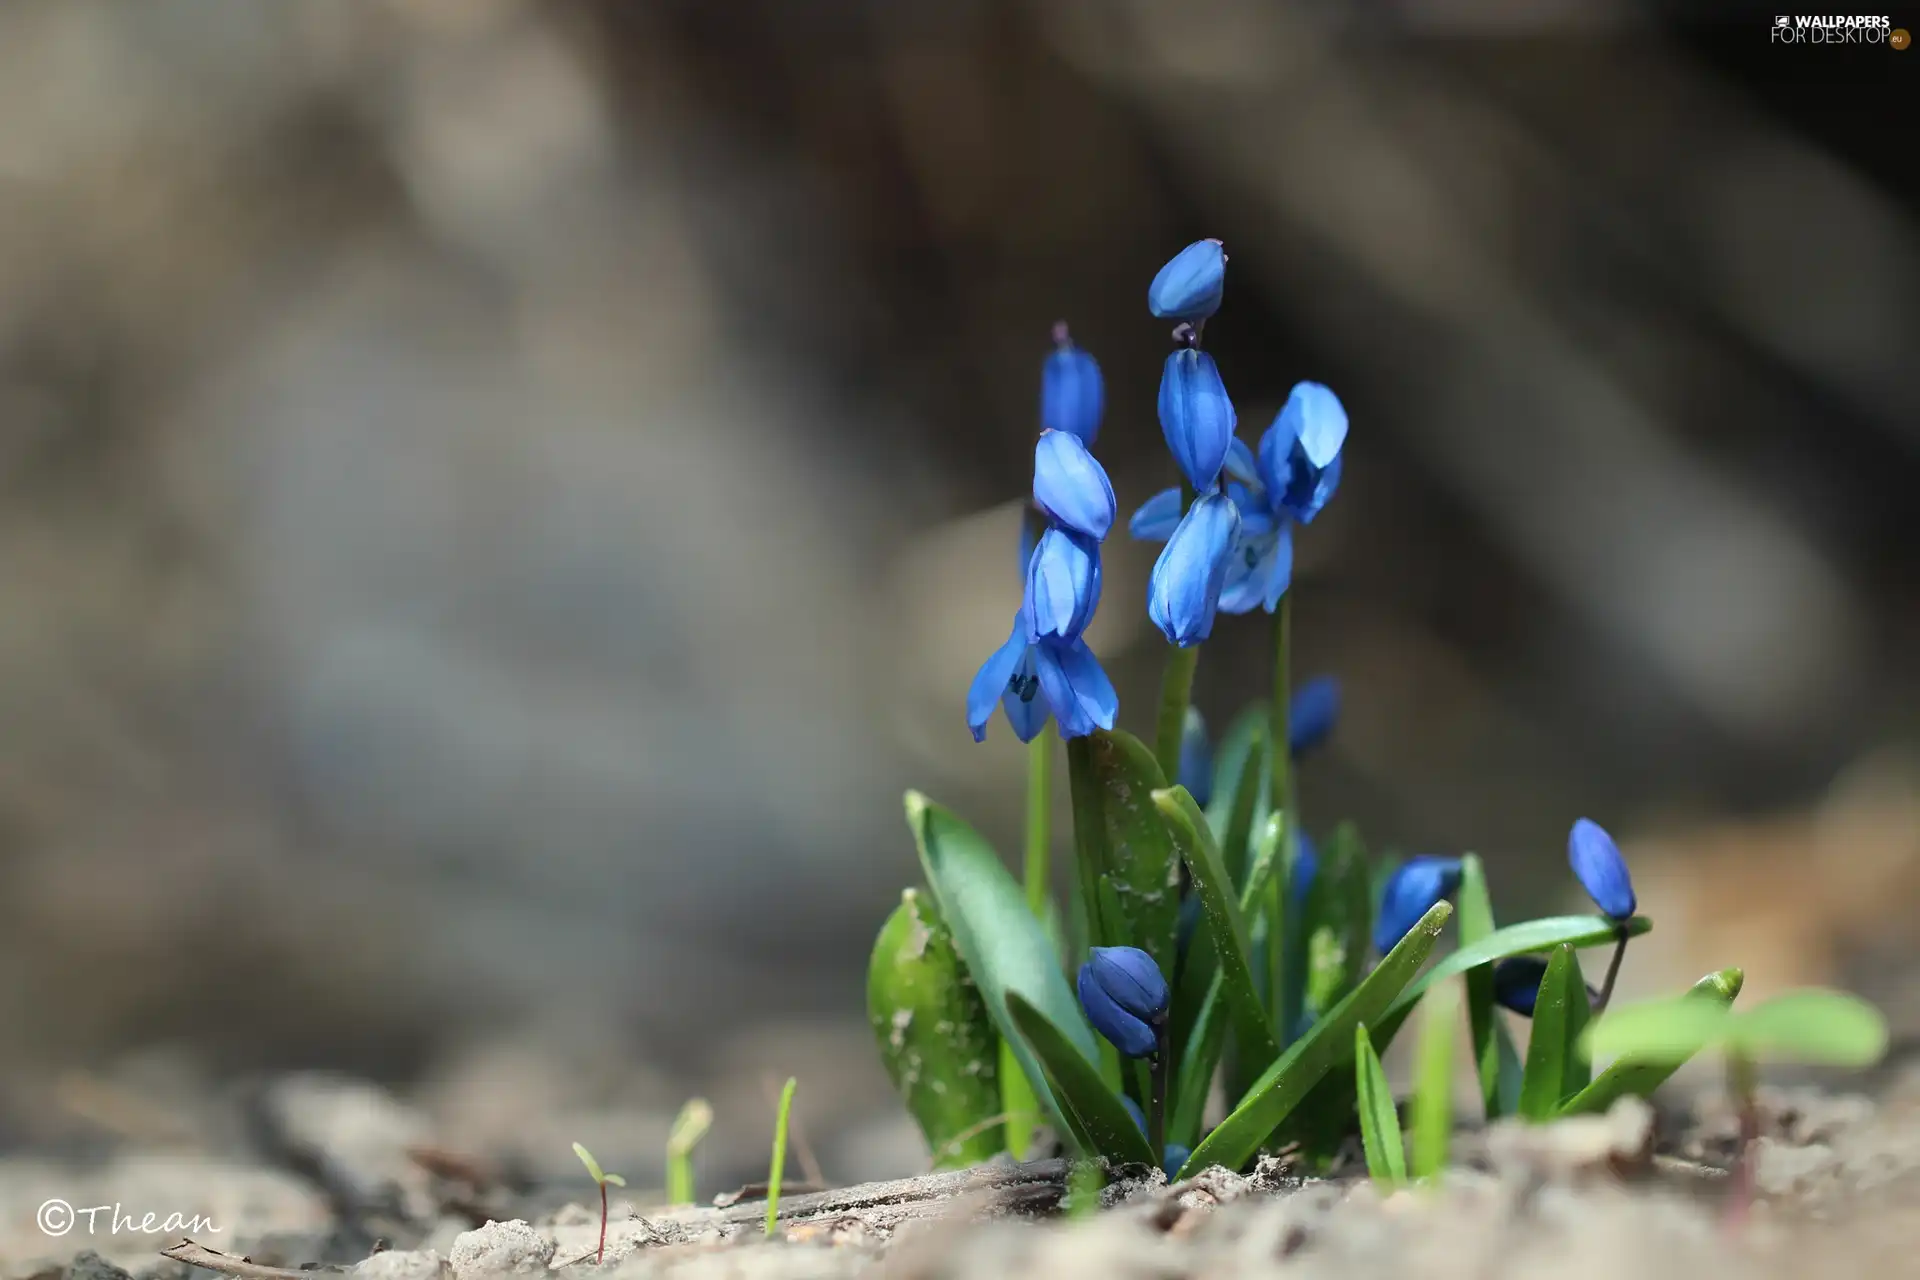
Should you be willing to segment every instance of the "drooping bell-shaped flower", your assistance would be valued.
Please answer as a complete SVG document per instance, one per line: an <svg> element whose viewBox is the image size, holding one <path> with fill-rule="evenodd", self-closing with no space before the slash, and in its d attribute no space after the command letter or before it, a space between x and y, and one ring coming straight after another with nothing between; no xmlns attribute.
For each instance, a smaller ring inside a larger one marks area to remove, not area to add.
<svg viewBox="0 0 1920 1280"><path fill-rule="evenodd" d="M1462 864L1458 857L1418 856L1409 859L1395 870L1385 886L1375 925L1374 940L1376 950L1384 955L1405 936L1433 906L1457 890L1461 880Z"/></svg>
<svg viewBox="0 0 1920 1280"><path fill-rule="evenodd" d="M1328 387L1316 382L1297 383L1259 443L1258 462L1262 482L1276 506L1294 520L1309 524L1332 496L1340 480L1342 451L1348 431L1348 419L1342 403Z"/></svg>
<svg viewBox="0 0 1920 1280"><path fill-rule="evenodd" d="M967 701L968 721L976 743L984 740L986 726L996 705L1002 706L1017 736L1026 743L1039 733L1050 715L1057 721L1062 739L1086 736L1095 728L1110 729L1117 714L1118 698L1112 684L1084 640L1029 639L1032 625L1025 604L1015 618L1009 639L981 666L969 689Z"/></svg>
<svg viewBox="0 0 1920 1280"><path fill-rule="evenodd" d="M1053 525L1042 534L1028 565L1025 599L1033 629L1030 640L1054 637L1063 640L1077 640L1092 618L1101 597L1101 552L1097 541Z"/></svg>
<svg viewBox="0 0 1920 1280"><path fill-rule="evenodd" d="M1189 705L1184 720L1178 769L1178 783L1186 789L1199 807L1204 808L1210 803L1213 779L1212 747L1203 715L1196 707Z"/></svg>
<svg viewBox="0 0 1920 1280"><path fill-rule="evenodd" d="M1184 347L1171 353L1165 361L1158 399L1158 413L1167 445L1195 493L1206 494L1214 489L1230 447L1236 424L1235 410L1211 355L1194 347Z"/></svg>
<svg viewBox="0 0 1920 1280"><path fill-rule="evenodd" d="M1148 614L1170 643L1183 647L1203 642L1210 634L1239 526L1239 515L1233 503L1224 494L1212 493L1197 499L1172 534L1149 576Z"/></svg>
<svg viewBox="0 0 1920 1280"><path fill-rule="evenodd" d="M1634 915L1637 902L1626 863L1615 841L1603 828L1589 819L1581 818L1571 828L1568 847L1569 863L1576 877L1603 914L1616 921L1626 921Z"/></svg>
<svg viewBox="0 0 1920 1280"><path fill-rule="evenodd" d="M1061 430L1043 430L1036 444L1032 501L1052 522L1097 541L1105 538L1116 516L1116 501L1107 473L1076 434Z"/></svg>
<svg viewBox="0 0 1920 1280"><path fill-rule="evenodd" d="M1091 1025L1127 1058L1149 1057L1158 1050L1160 1034L1165 1023L1170 995L1167 982L1150 955L1134 947L1095 947L1079 971L1076 985L1079 999Z"/></svg>
<svg viewBox="0 0 1920 1280"><path fill-rule="evenodd" d="M1095 444L1104 408L1104 384L1099 364L1090 354L1073 344L1065 323L1061 322L1053 328L1056 347L1043 364L1040 414L1041 428L1071 433L1089 447Z"/></svg>
<svg viewBox="0 0 1920 1280"><path fill-rule="evenodd" d="M1150 312L1158 318L1192 322L1202 321L1214 314L1221 304L1227 257L1221 240L1207 239L1188 245L1162 267L1150 285L1148 299Z"/></svg>
<svg viewBox="0 0 1920 1280"><path fill-rule="evenodd" d="M1289 706L1289 750L1294 757L1305 756L1327 740L1337 720L1340 706L1340 687L1338 679L1328 674L1309 679L1293 692Z"/></svg>

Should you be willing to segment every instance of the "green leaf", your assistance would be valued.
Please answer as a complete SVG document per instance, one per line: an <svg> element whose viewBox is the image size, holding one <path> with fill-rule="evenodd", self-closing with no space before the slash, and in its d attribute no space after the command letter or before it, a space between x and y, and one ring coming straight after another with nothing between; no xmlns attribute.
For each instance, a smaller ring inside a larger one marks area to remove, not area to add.
<svg viewBox="0 0 1920 1280"><path fill-rule="evenodd" d="M1216 1163L1235 1169L1245 1164L1316 1084L1351 1052L1355 1026L1382 1015L1425 961L1453 908L1443 901L1435 905L1381 961L1362 983L1297 1041L1261 1076L1227 1119L1198 1145L1181 1171L1182 1178Z"/></svg>
<svg viewBox="0 0 1920 1280"><path fill-rule="evenodd" d="M1677 1068L1693 1055L1724 1043L1734 1018L1729 1006L1693 998L1691 992L1677 996L1660 998L1607 1010L1587 1032L1586 1043L1590 1056L1613 1056L1625 1061Z"/></svg>
<svg viewBox="0 0 1920 1280"><path fill-rule="evenodd" d="M1495 999L1492 968L1490 964L1467 970L1465 980L1471 1037L1486 1120L1513 1114L1518 1102L1522 1077L1522 1061ZM1458 906L1458 933L1462 947L1474 946L1495 932L1496 924L1483 865L1477 855L1467 854L1462 859L1462 880L1456 899Z"/></svg>
<svg viewBox="0 0 1920 1280"><path fill-rule="evenodd" d="M1303 1008L1317 1016L1335 1004L1357 985L1364 973L1371 943L1371 910L1369 868L1357 828L1350 822L1341 824L1323 847L1318 873L1302 910L1301 927L1293 931L1305 940L1297 966L1289 964L1289 973L1300 972L1304 975Z"/></svg>
<svg viewBox="0 0 1920 1280"><path fill-rule="evenodd" d="M1449 983L1433 990L1423 1004L1413 1099L1412 1175L1417 1178L1436 1178L1445 1166L1453 1124L1452 1078L1454 1033L1460 1001L1455 984Z"/></svg>
<svg viewBox="0 0 1920 1280"><path fill-rule="evenodd" d="M1684 1057L1676 1061L1643 1062L1621 1059L1611 1064L1588 1085L1560 1107L1559 1115L1604 1114L1621 1096L1632 1095L1648 1099L1684 1062ZM1743 983L1742 970L1730 967L1700 979L1683 998L1705 1001L1724 1009L1736 998Z"/></svg>
<svg viewBox="0 0 1920 1280"><path fill-rule="evenodd" d="M1246 706L1231 723L1215 750L1213 785L1206 819L1236 884L1242 885L1254 854L1254 837L1264 826L1271 812L1269 791L1270 777L1267 749L1267 711L1263 702Z"/></svg>
<svg viewBox="0 0 1920 1280"><path fill-rule="evenodd" d="M572 1145L573 1150L597 1185L607 1182L607 1176L595 1158L584 1145L576 1141Z"/></svg>
<svg viewBox="0 0 1920 1280"><path fill-rule="evenodd" d="M1008 995L1010 1014L1041 1062L1054 1095L1076 1133L1083 1134L1091 1149L1087 1154L1098 1154L1112 1161L1155 1164L1150 1144L1118 1096L1103 1084L1096 1066L1072 1046L1065 1033L1017 992Z"/></svg>
<svg viewBox="0 0 1920 1280"><path fill-rule="evenodd" d="M1179 865L1171 838L1151 798L1154 791L1168 785L1149 747L1124 731L1096 731L1086 739L1085 757L1098 793L1097 810L1102 827L1099 871L1111 877L1123 920L1119 925L1103 921L1105 937L1120 939L1107 945L1132 945L1148 952L1167 976L1175 972L1180 880ZM1076 823L1082 806L1076 801Z"/></svg>
<svg viewBox="0 0 1920 1280"><path fill-rule="evenodd" d="M1573 1073L1573 1060L1586 1056L1586 1048L1579 1038L1586 1025L1589 1010L1587 989L1573 947L1563 945L1552 953L1537 994L1528 1047L1518 1114L1534 1121L1552 1118L1563 1102L1581 1087Z"/></svg>
<svg viewBox="0 0 1920 1280"><path fill-rule="evenodd" d="M1223 984L1216 965L1211 982L1197 1002L1198 1010L1184 1051L1177 1056L1178 1067L1168 1125L1168 1141L1190 1147L1198 1140L1206 1103L1226 1039L1228 1020L1224 1010ZM1239 898L1243 918L1253 910L1272 876L1279 846L1279 820L1271 817ZM1178 999L1188 998L1184 982ZM1195 940L1207 937L1203 932Z"/></svg>
<svg viewBox="0 0 1920 1280"><path fill-rule="evenodd" d="M1007 1008L1007 995L1016 991L1042 1012L1089 1059L1099 1051L1044 932L1027 907L1024 892L985 840L955 815L915 791L906 795L906 814L939 911L1000 1035L1011 1042L1022 1068L1049 1114L1059 1114L1044 1086L1041 1068L1013 1024Z"/></svg>
<svg viewBox="0 0 1920 1280"><path fill-rule="evenodd" d="M1730 1039L1749 1059L1860 1067L1876 1063L1885 1053L1889 1036L1886 1020L1874 1006L1850 994L1821 987L1786 991L1732 1017Z"/></svg>
<svg viewBox="0 0 1920 1280"><path fill-rule="evenodd" d="M868 1015L887 1073L923 1132L939 1167L964 1167L986 1160L1001 1149L1005 1140L1000 1124L979 1128L981 1120L1014 1110L1003 1101L998 1075L1001 1047L980 992L961 961L949 931L930 896L909 887L879 933L869 962ZM1031 1115L1038 1107L1030 1095L1023 1109ZM1026 1085L1017 1067L1010 1078Z"/></svg>
<svg viewBox="0 0 1920 1280"><path fill-rule="evenodd" d="M1250 946L1246 924L1213 836L1198 808L1184 786L1154 791L1152 797L1180 856L1186 860L1213 940L1225 999L1242 1050L1268 1061L1280 1052L1254 982L1249 958Z"/></svg>
<svg viewBox="0 0 1920 1280"><path fill-rule="evenodd" d="M775 1230L787 1153L791 1110L797 1080L791 1077L786 1080L779 1097L767 1185L767 1205L765 1214L764 1235L771 1237Z"/></svg>
<svg viewBox="0 0 1920 1280"><path fill-rule="evenodd" d="M1397 1187L1407 1181L1407 1167L1400 1124L1388 1082L1379 1058L1374 1051L1364 1023L1357 1023L1355 1029L1355 1076L1361 1134L1369 1174L1382 1186Z"/></svg>
<svg viewBox="0 0 1920 1280"><path fill-rule="evenodd" d="M1408 1009L1432 985L1483 964L1516 955L1544 952L1563 945L1582 948L1614 943L1621 928L1634 937L1650 931L1651 921L1638 915L1621 925L1600 915L1547 917L1497 930L1472 946L1461 946L1406 988L1394 1005L1396 1011ZM1376 1049L1383 1049L1376 1032Z"/></svg>

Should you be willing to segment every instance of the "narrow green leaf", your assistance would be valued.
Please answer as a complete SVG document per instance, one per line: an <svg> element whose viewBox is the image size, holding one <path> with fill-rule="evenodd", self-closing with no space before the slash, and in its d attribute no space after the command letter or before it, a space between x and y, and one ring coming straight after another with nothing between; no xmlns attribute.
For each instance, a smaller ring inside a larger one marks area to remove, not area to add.
<svg viewBox="0 0 1920 1280"><path fill-rule="evenodd" d="M604 1183L607 1179L607 1175L603 1171L596 1159L584 1145L576 1141L572 1145L573 1151L585 1167L596 1184Z"/></svg>
<svg viewBox="0 0 1920 1280"><path fill-rule="evenodd" d="M1100 793L1100 813L1104 828L1101 871L1111 877L1123 919L1117 934L1123 942L1108 945L1131 945L1149 952L1166 976L1175 973L1180 880L1178 859L1171 838L1152 799L1153 792L1168 785L1151 749L1127 732L1097 730L1089 737L1088 760ZM1107 925L1107 937L1117 936L1113 925Z"/></svg>
<svg viewBox="0 0 1920 1280"><path fill-rule="evenodd" d="M1049 1114L1059 1115L1044 1086L1039 1064L1014 1027L1005 1001L1015 990L1044 1013L1088 1059L1098 1053L1093 1033L1086 1024L1049 941L1027 907L1024 892L987 842L955 815L915 791L906 796L906 813L937 908L1000 1036L1009 1041L1038 1098Z"/></svg>
<svg viewBox="0 0 1920 1280"><path fill-rule="evenodd" d="M1551 1119L1565 1100L1584 1087L1574 1062L1587 1056L1586 1046L1580 1038L1589 1016L1588 993L1573 947L1562 944L1551 955L1536 998L1518 1113L1531 1120Z"/></svg>
<svg viewBox="0 0 1920 1280"><path fill-rule="evenodd" d="M1180 856L1186 860L1213 939L1227 1008L1233 1019L1233 1029L1243 1050L1266 1061L1280 1052L1254 982L1249 959L1250 946L1247 927L1218 850L1202 815L1184 786L1155 791L1152 797Z"/></svg>
<svg viewBox="0 0 1920 1280"><path fill-rule="evenodd" d="M1334 1005L1358 984L1365 971L1371 940L1370 882L1365 850L1355 825L1343 822L1323 846L1318 872L1302 908L1301 926L1291 931L1303 939L1297 967L1290 963L1289 972L1300 972L1305 982L1299 1006L1316 1016Z"/></svg>
<svg viewBox="0 0 1920 1280"><path fill-rule="evenodd" d="M1621 1097L1628 1094L1648 1099L1686 1061L1683 1057L1676 1061L1638 1062L1624 1058L1613 1062L1587 1086L1560 1107L1559 1115L1605 1113ZM1705 1001L1724 1009L1731 1005L1743 983L1742 970L1730 967L1700 979L1683 998ZM1602 1021L1612 1018L1613 1014L1603 1014Z"/></svg>
<svg viewBox="0 0 1920 1280"><path fill-rule="evenodd" d="M1471 1038L1486 1120L1512 1114L1517 1105L1522 1077L1522 1065L1512 1036L1495 1000L1491 963L1466 971L1465 981ZM1496 931L1496 923L1483 865L1477 855L1467 854L1462 859L1462 881L1456 897L1458 905L1458 933L1462 946L1474 946Z"/></svg>
<svg viewBox="0 0 1920 1280"><path fill-rule="evenodd" d="M1324 1015L1305 1036L1294 1043L1260 1078L1225 1121L1198 1145L1180 1172L1183 1177L1216 1163L1235 1169L1246 1163L1316 1084L1352 1051L1354 1027L1384 1013L1425 961L1453 908L1443 901L1432 908L1352 993Z"/></svg>
<svg viewBox="0 0 1920 1280"><path fill-rule="evenodd" d="M710 1130L714 1115L711 1105L706 1099L697 1097L685 1102L670 1128L666 1146L666 1188L669 1205L690 1205L694 1202L695 1184L692 1157L694 1149Z"/></svg>
<svg viewBox="0 0 1920 1280"><path fill-rule="evenodd" d="M764 1234L769 1238L774 1234L786 1161L791 1109L797 1081L791 1077L786 1080L779 1097L769 1172Z"/></svg>
<svg viewBox="0 0 1920 1280"><path fill-rule="evenodd" d="M1851 994L1822 987L1785 991L1732 1018L1730 1040L1748 1057L1763 1061L1787 1061L1811 1064L1860 1067L1876 1063L1886 1051L1889 1035L1886 1020L1874 1006Z"/></svg>
<svg viewBox="0 0 1920 1280"><path fill-rule="evenodd" d="M1398 1187L1407 1181L1407 1165L1398 1115L1380 1059L1374 1051L1364 1023L1357 1023L1355 1029L1355 1076L1361 1134L1369 1174L1384 1187Z"/></svg>
<svg viewBox="0 0 1920 1280"><path fill-rule="evenodd" d="M1112 1161L1155 1164L1151 1147L1119 1097L1103 1083L1095 1066L1074 1047L1062 1030L1018 993L1010 993L1008 1003L1013 1018L1040 1061L1054 1095L1073 1127L1092 1147L1084 1154L1101 1155Z"/></svg>
<svg viewBox="0 0 1920 1280"><path fill-rule="evenodd" d="M1437 1178L1445 1165L1453 1124L1452 1074L1454 1033L1460 1000L1456 986L1449 982L1433 990L1423 1003L1412 1111L1413 1146L1412 1173L1415 1178Z"/></svg>
<svg viewBox="0 0 1920 1280"><path fill-rule="evenodd" d="M965 1167L989 1158L1003 1147L1001 1125L979 1129L981 1119L1012 1110L1003 1103L998 1072L1001 1047L981 995L961 961L951 935L929 895L910 887L881 929L869 961L868 1016L886 1070L935 1154L937 1167ZM1038 1104L1029 1097L1024 1110L1035 1112ZM1012 1077L1025 1084L1017 1066Z"/></svg>
<svg viewBox="0 0 1920 1280"><path fill-rule="evenodd" d="M1270 772L1267 756L1267 712L1264 703L1253 703L1244 708L1231 723L1215 749L1213 786L1207 813L1208 822L1236 885L1242 885L1254 854L1254 840L1270 814Z"/></svg>

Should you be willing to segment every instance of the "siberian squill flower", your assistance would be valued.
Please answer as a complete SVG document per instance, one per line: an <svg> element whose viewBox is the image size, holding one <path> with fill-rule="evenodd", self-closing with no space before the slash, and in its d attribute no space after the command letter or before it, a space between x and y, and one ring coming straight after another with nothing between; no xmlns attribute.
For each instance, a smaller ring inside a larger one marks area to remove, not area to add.
<svg viewBox="0 0 1920 1280"><path fill-rule="evenodd" d="M1148 615L1171 643L1184 647L1203 642L1210 634L1241 518L1233 502L1223 494L1209 493L1198 498L1173 531L1149 576Z"/></svg>
<svg viewBox="0 0 1920 1280"><path fill-rule="evenodd" d="M1304 756L1322 744L1330 735L1337 719L1340 705L1340 687L1338 679L1328 674L1309 679L1293 691L1289 706L1289 751L1295 757Z"/></svg>
<svg viewBox="0 0 1920 1280"><path fill-rule="evenodd" d="M1155 317L1190 322L1201 322L1216 312L1222 301L1226 255L1222 241L1209 239L1190 244L1162 267L1149 287L1149 309Z"/></svg>
<svg viewBox="0 0 1920 1280"><path fill-rule="evenodd" d="M1054 328L1055 351L1043 363L1040 419L1042 428L1071 433L1089 448L1095 443L1104 407L1104 385L1099 365L1091 355L1073 344L1066 323L1060 321Z"/></svg>
<svg viewBox="0 0 1920 1280"><path fill-rule="evenodd" d="M1375 949L1383 955L1399 942L1433 906L1457 890L1461 881L1462 861L1457 857L1417 856L1407 860L1394 871L1384 888L1374 933Z"/></svg>
<svg viewBox="0 0 1920 1280"><path fill-rule="evenodd" d="M1157 1052L1170 998L1168 983L1149 953L1134 947L1095 947L1077 975L1077 994L1091 1025L1126 1057L1145 1058Z"/></svg>
<svg viewBox="0 0 1920 1280"><path fill-rule="evenodd" d="M1603 828L1589 819L1581 818L1571 828L1568 847L1569 863L1576 877L1601 911L1616 922L1629 921L1636 909L1636 897L1625 861L1615 841Z"/></svg>

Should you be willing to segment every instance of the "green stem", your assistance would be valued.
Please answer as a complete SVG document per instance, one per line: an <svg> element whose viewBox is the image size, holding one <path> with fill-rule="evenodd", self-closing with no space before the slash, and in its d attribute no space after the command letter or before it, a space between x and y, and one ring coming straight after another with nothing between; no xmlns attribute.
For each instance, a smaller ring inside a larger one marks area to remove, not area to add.
<svg viewBox="0 0 1920 1280"><path fill-rule="evenodd" d="M1200 645L1170 648L1163 676L1155 739L1155 757L1169 786L1178 782L1181 747L1194 679L1200 654Z"/></svg>
<svg viewBox="0 0 1920 1280"><path fill-rule="evenodd" d="M1029 745L1029 758L1026 823L1025 884L1028 905L1035 917L1045 922L1050 887L1052 742L1047 734L1038 734Z"/></svg>
<svg viewBox="0 0 1920 1280"><path fill-rule="evenodd" d="M1164 1163L1166 1120L1172 1054L1166 1021L1163 1017L1156 1026L1157 1046L1151 1061L1152 1076L1150 1110L1149 1141L1156 1161Z"/></svg>
<svg viewBox="0 0 1920 1280"><path fill-rule="evenodd" d="M1092 736L1083 736L1067 740L1068 777L1073 823L1076 874L1085 906L1089 928L1088 945L1108 945L1111 939L1108 931L1118 923L1103 920L1098 893L1100 876L1107 866L1103 800L1100 782L1094 769Z"/></svg>
<svg viewBox="0 0 1920 1280"><path fill-rule="evenodd" d="M1605 1010L1612 996L1630 936L1624 927L1622 927L1602 985L1592 1007L1592 1013L1596 1015Z"/></svg>
<svg viewBox="0 0 1920 1280"><path fill-rule="evenodd" d="M1269 913L1268 942L1270 997L1281 1045L1289 1043L1297 1016L1289 1006L1294 1003L1287 969L1286 906L1298 848L1298 826L1290 748L1291 676L1290 672L1291 590L1280 599L1274 625L1274 660L1269 739L1272 801L1276 812L1282 815L1282 843L1274 882L1266 904Z"/></svg>

